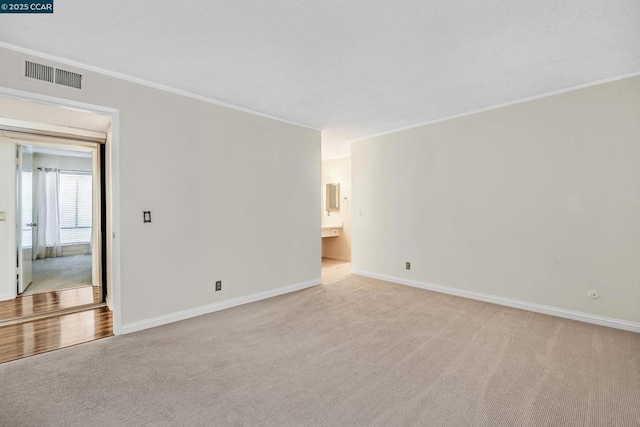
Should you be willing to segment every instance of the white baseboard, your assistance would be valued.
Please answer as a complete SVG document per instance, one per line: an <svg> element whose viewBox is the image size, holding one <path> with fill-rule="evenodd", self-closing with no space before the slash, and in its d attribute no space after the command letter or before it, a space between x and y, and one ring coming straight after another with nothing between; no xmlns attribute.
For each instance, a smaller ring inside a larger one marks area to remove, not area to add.
<svg viewBox="0 0 640 427"><path fill-rule="evenodd" d="M633 322L602 316L569 310L533 303L506 298L449 287L431 284L414 280L407 279L364 271L352 269L353 274L414 287L442 293L491 303L525 310L569 319L614 328L633 332L640 333L640 323Z"/></svg>
<svg viewBox="0 0 640 427"><path fill-rule="evenodd" d="M234 307L293 292L315 286L320 285L322 281L319 277L318 279L278 288L271 290L231 299L168 314L125 324L122 325L121 333L126 334L167 324Z"/></svg>

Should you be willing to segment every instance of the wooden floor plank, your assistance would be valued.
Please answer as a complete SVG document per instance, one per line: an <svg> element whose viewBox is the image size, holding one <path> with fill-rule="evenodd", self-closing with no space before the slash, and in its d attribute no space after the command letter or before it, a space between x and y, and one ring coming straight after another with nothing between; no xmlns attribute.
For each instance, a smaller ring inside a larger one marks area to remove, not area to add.
<svg viewBox="0 0 640 427"><path fill-rule="evenodd" d="M85 286L77 288L55 291L24 296L20 296L14 299L0 302L0 322L8 320L53 312L79 306L90 304L96 304L102 302L100 290L99 286Z"/></svg>
<svg viewBox="0 0 640 427"><path fill-rule="evenodd" d="M106 306L83 311L19 324L0 327L0 363L82 343L106 337L113 335L112 326L112 314Z"/></svg>

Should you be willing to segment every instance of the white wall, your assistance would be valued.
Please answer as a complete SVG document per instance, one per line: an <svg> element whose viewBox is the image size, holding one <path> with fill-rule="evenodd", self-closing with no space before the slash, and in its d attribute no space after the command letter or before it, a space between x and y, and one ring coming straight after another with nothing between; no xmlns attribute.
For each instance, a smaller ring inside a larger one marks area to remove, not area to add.
<svg viewBox="0 0 640 427"><path fill-rule="evenodd" d="M348 157L351 155L351 142L347 141L329 141L323 140L321 145L322 147L322 161L330 160L339 158Z"/></svg>
<svg viewBox="0 0 640 427"><path fill-rule="evenodd" d="M319 210L318 189L320 185L320 132L227 108L191 98L92 72L85 72L86 93L34 83L19 78L19 53L0 47L0 86L27 91L119 109L120 115L119 139L120 219L122 317L125 324L290 285L320 280ZM152 224L142 224L143 210L152 210ZM223 280L223 291L214 293L214 280Z"/></svg>
<svg viewBox="0 0 640 427"><path fill-rule="evenodd" d="M92 159L84 157L64 156L39 153L34 153L34 169L39 167L48 168L54 168L70 170L76 170L90 172L92 171Z"/></svg>
<svg viewBox="0 0 640 427"><path fill-rule="evenodd" d="M335 237L322 238L322 256L324 257L346 261L351 261L351 157L344 157L335 159L322 161L321 169L322 193L322 205L323 225L329 225L342 224L341 236ZM326 183L340 183L340 211L328 214L326 210Z"/></svg>
<svg viewBox="0 0 640 427"><path fill-rule="evenodd" d="M354 270L464 290L640 323L640 76L352 143L354 226L352 264ZM587 292L592 289L601 292L599 300L588 299ZM411 261L411 271L405 270L405 261Z"/></svg>
<svg viewBox="0 0 640 427"><path fill-rule="evenodd" d="M0 221L0 301L15 298L17 293L16 274L16 257L15 234L16 221L15 200L15 182L16 168L15 164L16 152L16 145L3 138L0 138L0 212L6 212L6 221Z"/></svg>

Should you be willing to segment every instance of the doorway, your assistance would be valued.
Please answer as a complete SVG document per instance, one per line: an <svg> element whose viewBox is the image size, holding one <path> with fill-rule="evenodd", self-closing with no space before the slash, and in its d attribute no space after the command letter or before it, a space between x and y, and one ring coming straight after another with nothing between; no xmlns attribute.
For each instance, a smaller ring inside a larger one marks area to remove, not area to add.
<svg viewBox="0 0 640 427"><path fill-rule="evenodd" d="M112 163L110 144L113 114L92 112L79 106L62 107L57 104L32 102L17 97L0 97L0 363L18 358L114 335L114 319L119 322L119 314L110 308L119 300L113 293L113 244L105 238L114 233L111 203Z"/></svg>
<svg viewBox="0 0 640 427"><path fill-rule="evenodd" d="M323 160L321 166L322 221L321 228L322 268L322 280L324 284L334 283L349 277L351 266L351 157L347 156L334 159Z"/></svg>
<svg viewBox="0 0 640 427"><path fill-rule="evenodd" d="M93 248L95 215L100 208L98 198L94 198L94 182L99 184L100 174L93 167L97 150L87 147L75 147L69 144L63 149L32 145L22 142L16 144L18 162L16 179L17 209L17 238L18 272L17 295L29 295L95 286L91 293L96 295L96 302L102 302L100 279L97 274L100 248Z"/></svg>

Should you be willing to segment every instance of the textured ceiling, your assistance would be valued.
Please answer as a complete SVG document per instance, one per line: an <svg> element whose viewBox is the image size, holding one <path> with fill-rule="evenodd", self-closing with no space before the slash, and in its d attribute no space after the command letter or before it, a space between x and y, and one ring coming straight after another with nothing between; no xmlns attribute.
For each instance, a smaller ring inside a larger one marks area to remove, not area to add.
<svg viewBox="0 0 640 427"><path fill-rule="evenodd" d="M178 1L70 0L56 2L54 15L1 15L0 40L46 53L152 81L324 130L323 141L335 143L417 124L473 110L628 73L640 71L640 0L541 0L537 1L485 0L434 1L426 0L276 0L272 1L214 0Z"/></svg>

